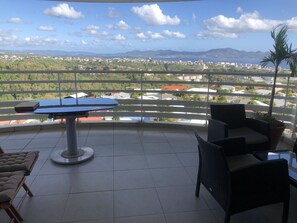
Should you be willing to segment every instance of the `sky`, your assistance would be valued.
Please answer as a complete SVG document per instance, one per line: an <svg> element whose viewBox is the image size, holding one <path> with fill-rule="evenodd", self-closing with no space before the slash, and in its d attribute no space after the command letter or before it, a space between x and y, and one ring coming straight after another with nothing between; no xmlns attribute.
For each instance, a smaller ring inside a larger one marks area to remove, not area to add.
<svg viewBox="0 0 297 223"><path fill-rule="evenodd" d="M272 40L269 32L280 24L288 24L288 41L297 49L297 0L209 0L182 2L150 3L89 3L37 0L1 0L0 15L0 50L50 50L79 51L101 53L111 53L126 52L136 50L165 50L188 51L194 52L220 48L231 48L248 51L267 51L272 49Z"/></svg>

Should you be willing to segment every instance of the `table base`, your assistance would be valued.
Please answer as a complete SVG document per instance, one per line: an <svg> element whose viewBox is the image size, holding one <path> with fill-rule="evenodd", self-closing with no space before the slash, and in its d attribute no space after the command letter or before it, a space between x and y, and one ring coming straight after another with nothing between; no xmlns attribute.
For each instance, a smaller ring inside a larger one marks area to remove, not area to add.
<svg viewBox="0 0 297 223"><path fill-rule="evenodd" d="M60 150L54 151L51 157L51 159L54 163L68 165L76 164L84 162L93 158L94 154L94 150L92 148L88 147L80 147L82 148L78 148L78 153L75 155L69 155L67 152L67 150Z"/></svg>

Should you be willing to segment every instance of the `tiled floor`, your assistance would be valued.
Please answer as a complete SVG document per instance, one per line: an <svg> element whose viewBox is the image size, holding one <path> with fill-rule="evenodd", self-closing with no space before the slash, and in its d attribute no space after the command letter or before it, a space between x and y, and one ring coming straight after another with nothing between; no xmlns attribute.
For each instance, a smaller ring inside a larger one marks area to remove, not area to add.
<svg viewBox="0 0 297 223"><path fill-rule="evenodd" d="M202 223L223 223L224 213L217 203L203 187L199 199L194 196L198 160L196 139L190 129L155 127L104 127L78 128L78 139L79 145L88 145L95 150L95 158L79 165L67 166L59 165L52 163L49 157L55 148L62 148L66 146L64 130L50 130L4 133L0 133L0 145L8 152L17 151L40 150L40 157L31 175L26 179L35 197L25 199L20 211L26 223L64 223L68 222L85 223ZM251 210L231 217L231 223L277 223L281 222L282 205L277 204ZM297 189L292 187L290 204L289 223L297 222ZM4 212L0 210L0 222L8 222L8 218ZM205 138L206 132L201 130L201 135Z"/></svg>

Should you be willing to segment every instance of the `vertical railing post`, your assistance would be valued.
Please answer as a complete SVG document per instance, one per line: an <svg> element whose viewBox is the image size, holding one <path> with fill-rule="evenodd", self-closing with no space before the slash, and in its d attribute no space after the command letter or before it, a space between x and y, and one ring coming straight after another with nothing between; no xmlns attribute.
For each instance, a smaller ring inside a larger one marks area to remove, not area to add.
<svg viewBox="0 0 297 223"><path fill-rule="evenodd" d="M290 137L294 137L296 133L297 118L297 105L294 110L293 109L294 113L292 119L293 119L292 122L292 136ZM295 97L295 106L297 103L297 97Z"/></svg>
<svg viewBox="0 0 297 223"><path fill-rule="evenodd" d="M283 111L282 114L282 120L286 120L283 118L285 117L285 113L287 102L288 95L289 89L290 76L286 77L289 78L287 80L286 91L284 105L282 111Z"/></svg>
<svg viewBox="0 0 297 223"><path fill-rule="evenodd" d="M59 95L60 105L62 105L62 101L61 90L61 85L60 76L60 72L57 73L58 85Z"/></svg>
<svg viewBox="0 0 297 223"><path fill-rule="evenodd" d="M75 83L74 81L75 87L75 91L76 99L76 103L78 106L78 96L77 83L77 74L75 71L74 75Z"/></svg>
<svg viewBox="0 0 297 223"><path fill-rule="evenodd" d="M144 120L143 117L143 77L144 73L142 72L141 72L140 83L141 97L141 122L142 124Z"/></svg>
<svg viewBox="0 0 297 223"><path fill-rule="evenodd" d="M287 78L286 93L285 98L282 115L282 120L285 120L285 113L287 112L285 112L287 104L289 90L290 78L290 74ZM297 109L295 108L296 109L292 111L295 111L293 116L292 117L291 122L292 120L292 127L291 129L292 133L291 137L294 138L296 132L295 128L296 130L297 118ZM295 100L297 103L297 98Z"/></svg>
<svg viewBox="0 0 297 223"><path fill-rule="evenodd" d="M207 120L209 108L209 99L210 93L209 95L210 91L210 74L207 74L207 78L208 82L207 90L206 105L206 112L205 121L205 125L209 124L208 123L208 118Z"/></svg>

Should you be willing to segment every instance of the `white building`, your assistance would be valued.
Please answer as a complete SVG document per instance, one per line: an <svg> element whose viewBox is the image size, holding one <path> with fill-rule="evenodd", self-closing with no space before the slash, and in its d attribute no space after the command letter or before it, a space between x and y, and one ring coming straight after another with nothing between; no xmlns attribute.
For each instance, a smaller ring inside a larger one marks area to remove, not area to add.
<svg viewBox="0 0 297 223"><path fill-rule="evenodd" d="M208 92L208 88L191 88L186 91L199 92ZM217 92L217 90L209 89L209 93L210 92L214 93Z"/></svg>

